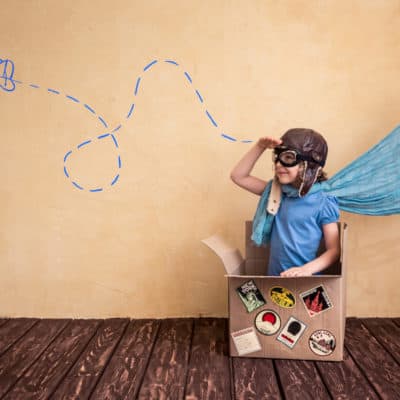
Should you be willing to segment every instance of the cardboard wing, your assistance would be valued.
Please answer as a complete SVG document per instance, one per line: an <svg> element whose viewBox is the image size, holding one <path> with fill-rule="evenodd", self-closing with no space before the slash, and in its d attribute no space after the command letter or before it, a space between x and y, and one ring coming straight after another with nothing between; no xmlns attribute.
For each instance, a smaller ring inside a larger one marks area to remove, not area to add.
<svg viewBox="0 0 400 400"><path fill-rule="evenodd" d="M223 263L226 271L227 275L242 275L244 272L244 260L239 250L230 246L220 235L214 235L206 239L203 239L202 242L215 252L219 256Z"/></svg>

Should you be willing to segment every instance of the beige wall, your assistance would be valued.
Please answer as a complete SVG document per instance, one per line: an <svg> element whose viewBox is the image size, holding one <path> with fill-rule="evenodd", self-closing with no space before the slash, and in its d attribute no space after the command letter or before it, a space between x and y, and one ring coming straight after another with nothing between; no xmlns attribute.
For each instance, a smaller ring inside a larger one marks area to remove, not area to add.
<svg viewBox="0 0 400 400"><path fill-rule="evenodd" d="M261 135L279 135L291 127L311 127L324 133L331 147L327 171L333 174L381 139L400 122L400 1L306 1L213 1L79 1L15 1L2 4L1 58L15 61L15 78L23 81L12 94L0 91L2 138L0 149L1 191L0 316L91 317L121 316L142 317L190 316L225 316L227 312L227 293L222 264L199 240L219 231L243 250L243 221L252 217L258 199L234 186L229 179L229 170L250 145L230 142L219 137L221 131L238 138L255 140ZM349 223L348 314L359 316L399 316L400 216L371 218L343 213L342 219ZM108 138L77 150L76 145L107 132L98 120L81 105L64 98L68 93L93 107L113 127L124 124L117 134L119 152ZM74 150L67 162L70 174L85 187L108 187L101 194L77 190L63 174L63 158L68 150ZM271 178L271 161L267 155L257 168L258 175ZM121 155L120 181L110 189L110 182L115 175L117 154ZM220 126L216 129L204 114L207 108ZM133 94L137 76L143 76L137 98ZM161 61L144 73L142 68L156 58ZM133 100L136 104L133 118L125 119ZM178 60L180 67L160 62L166 59ZM198 89L206 101L202 105L193 91ZM183 76L185 70L191 74L193 85ZM60 90L60 96L47 92L47 88ZM29 83L41 85L41 89L30 88Z"/></svg>

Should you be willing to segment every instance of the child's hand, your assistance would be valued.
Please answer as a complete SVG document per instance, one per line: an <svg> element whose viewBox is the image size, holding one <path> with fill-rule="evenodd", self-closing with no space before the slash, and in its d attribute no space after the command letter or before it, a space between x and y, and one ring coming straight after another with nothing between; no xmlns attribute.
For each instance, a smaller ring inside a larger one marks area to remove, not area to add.
<svg viewBox="0 0 400 400"><path fill-rule="evenodd" d="M304 267L294 267L290 268L287 270L280 273L280 276L285 277L300 277L311 276L312 274L306 266L302 266Z"/></svg>
<svg viewBox="0 0 400 400"><path fill-rule="evenodd" d="M258 140L257 145L263 149L270 149L274 148L279 145L282 144L282 140L270 137L263 137Z"/></svg>

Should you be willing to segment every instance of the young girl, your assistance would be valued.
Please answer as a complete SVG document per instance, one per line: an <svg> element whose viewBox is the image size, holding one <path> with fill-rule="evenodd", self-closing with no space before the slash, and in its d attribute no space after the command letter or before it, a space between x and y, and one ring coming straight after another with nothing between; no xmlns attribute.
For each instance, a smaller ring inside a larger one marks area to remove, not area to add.
<svg viewBox="0 0 400 400"><path fill-rule="evenodd" d="M264 136L248 151L231 172L231 178L239 186L255 194L262 196L253 222L253 240L259 245L270 242L270 257L267 275L291 277L298 276L309 276L320 272L335 262L340 255L340 246L337 222L339 218L339 209L337 199L333 196L327 195L320 187L319 183L327 179L323 167L326 161L328 146L322 135L310 129L295 128L288 131L279 139ZM256 162L266 149L273 149L273 159L275 170L274 181L267 182L250 174ZM320 242L323 236L326 250L320 256L316 257Z"/></svg>

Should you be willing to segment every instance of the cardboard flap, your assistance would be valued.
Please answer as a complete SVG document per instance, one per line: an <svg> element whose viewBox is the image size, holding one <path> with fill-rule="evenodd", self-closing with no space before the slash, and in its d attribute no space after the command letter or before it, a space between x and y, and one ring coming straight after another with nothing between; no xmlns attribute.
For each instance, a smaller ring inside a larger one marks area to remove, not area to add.
<svg viewBox="0 0 400 400"><path fill-rule="evenodd" d="M232 248L220 235L214 235L206 239L203 239L202 242L215 252L219 256L223 263L226 271L228 275L236 274L240 274L243 264L244 260L240 252L237 248Z"/></svg>

